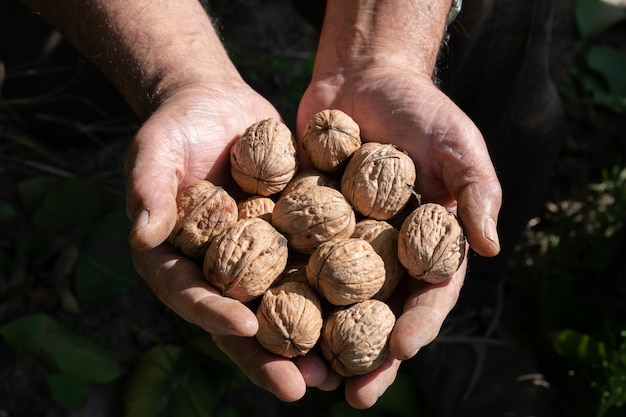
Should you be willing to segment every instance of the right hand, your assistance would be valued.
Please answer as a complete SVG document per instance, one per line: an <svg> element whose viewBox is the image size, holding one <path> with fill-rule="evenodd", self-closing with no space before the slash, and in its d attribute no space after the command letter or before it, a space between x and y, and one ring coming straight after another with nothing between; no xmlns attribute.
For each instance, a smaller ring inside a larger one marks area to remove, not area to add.
<svg viewBox="0 0 626 417"><path fill-rule="evenodd" d="M268 390L284 401L295 401L303 396L307 386L317 386L323 389L332 389L339 385L340 380L327 370L325 363L314 355L294 360L278 357L264 350L253 337L257 331L258 325L255 314L245 305L233 299L221 296L204 278L201 266L196 262L188 259L166 242L167 238L175 223L177 214L176 197L179 187L195 179L207 179L228 190L229 177L229 148L232 142L242 134L249 125L266 118L280 119L280 115L272 105L243 82L236 82L210 89L204 85L187 86L168 95L143 125L128 148L125 160L125 168L128 175L127 188L127 212L132 222L130 241L134 263L137 270L158 298L182 318L201 327L212 335L217 344L249 378L252 382Z"/></svg>

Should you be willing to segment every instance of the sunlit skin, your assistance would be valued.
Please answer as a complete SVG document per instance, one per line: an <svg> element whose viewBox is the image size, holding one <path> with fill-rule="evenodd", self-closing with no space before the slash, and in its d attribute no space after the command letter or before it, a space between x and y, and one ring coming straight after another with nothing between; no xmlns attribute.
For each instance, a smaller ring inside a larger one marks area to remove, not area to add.
<svg viewBox="0 0 626 417"><path fill-rule="evenodd" d="M217 184L228 185L228 146L252 123L267 118L281 118L274 107L244 82L226 53L204 10L196 0L171 2L140 0L62 0L57 2L24 0L54 26L109 78L140 118L145 121L126 151L125 164L127 175L127 212L131 222L130 244L136 268L160 300L180 316L210 333L219 347L241 368L251 381L285 401L299 400L309 387L334 391L342 381L316 354L289 360L266 352L253 337L259 327L253 312L240 302L222 296L205 282L200 268L164 242L174 224L176 213L175 197L179 187L194 179L208 179ZM451 1L447 0L416 0L400 8L395 1L331 0L328 5L311 82L302 99L298 112L296 135L300 138L306 121L321 109L338 108L351 115L360 126L363 139L394 143L409 153L418 167L417 187L424 201L436 201L459 213L470 244L480 255L493 256L499 252L496 224L501 201L500 187L480 132L461 110L435 87L431 78ZM348 379L345 393L347 401L356 408L370 408L394 381L401 361L413 357L421 347L433 340L458 297L466 271L465 263L453 277L435 286L411 280L390 340L390 355L381 367L369 374Z"/></svg>

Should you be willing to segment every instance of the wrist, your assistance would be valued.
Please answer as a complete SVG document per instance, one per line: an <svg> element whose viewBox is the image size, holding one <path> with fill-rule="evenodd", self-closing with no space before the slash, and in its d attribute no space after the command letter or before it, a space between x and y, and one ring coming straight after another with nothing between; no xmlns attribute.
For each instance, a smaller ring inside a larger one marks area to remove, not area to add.
<svg viewBox="0 0 626 417"><path fill-rule="evenodd" d="M445 29L446 21L450 8L450 0L439 0L433 1L419 0L406 2L363 0L329 0L319 43L314 71L314 75L321 76L325 74L347 75L370 68L386 67L410 70L430 78L433 73Z"/></svg>

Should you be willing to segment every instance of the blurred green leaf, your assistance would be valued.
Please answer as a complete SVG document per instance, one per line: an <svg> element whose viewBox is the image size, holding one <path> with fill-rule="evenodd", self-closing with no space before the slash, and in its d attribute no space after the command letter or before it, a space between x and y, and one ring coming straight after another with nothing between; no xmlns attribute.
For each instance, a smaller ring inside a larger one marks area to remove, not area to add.
<svg viewBox="0 0 626 417"><path fill-rule="evenodd" d="M575 13L576 21L579 32L583 38L595 35L602 32L621 20L626 19L626 9L598 0L577 0L575 8Z"/></svg>
<svg viewBox="0 0 626 417"><path fill-rule="evenodd" d="M54 233L67 233L80 234L88 230L94 220L101 203L102 190L93 180L78 178L66 181L49 190L41 204L34 213L32 221L34 225L47 232Z"/></svg>
<svg viewBox="0 0 626 417"><path fill-rule="evenodd" d="M608 355L605 343L592 337L590 335L573 330L560 330L552 333L552 342L554 350L559 354L566 357L579 360L588 365L595 368L600 368L607 359Z"/></svg>
<svg viewBox="0 0 626 417"><path fill-rule="evenodd" d="M375 409L401 417L415 417L418 413L419 405L417 400L419 389L414 379L405 373L399 371L394 382L378 400L374 407Z"/></svg>
<svg viewBox="0 0 626 417"><path fill-rule="evenodd" d="M74 378L64 374L57 374L51 373L46 375L48 389L56 403L67 409L78 409L85 405L88 399L88 395L84 386Z"/></svg>
<svg viewBox="0 0 626 417"><path fill-rule="evenodd" d="M204 368L195 363L194 358L184 348L177 346L157 346L144 354L133 369L130 375L125 395L125 417L153 417L159 415L163 415L175 417L209 417L214 415L215 396L207 374Z"/></svg>
<svg viewBox="0 0 626 417"><path fill-rule="evenodd" d="M10 204L9 203L0 201L0 221L7 220L13 218L17 215L17 210Z"/></svg>
<svg viewBox="0 0 626 417"><path fill-rule="evenodd" d="M169 415L173 417L210 417L214 415L215 399L213 395L213 391L206 374L201 366L196 366L192 363L188 363L184 368L184 375L182 375L182 384L177 384L172 393L169 410Z"/></svg>
<svg viewBox="0 0 626 417"><path fill-rule="evenodd" d="M128 241L128 221L122 207L116 207L96 225L87 237L77 261L75 273L75 282L77 294L81 298L90 298L104 296L116 295L134 288L140 281L132 263Z"/></svg>
<svg viewBox="0 0 626 417"><path fill-rule="evenodd" d="M113 381L121 375L122 370L109 352L91 340L70 330L62 324L48 315L40 314L35 314L19 318L0 327L0 333L4 338L6 343L18 351L32 354L47 363L53 370L74 378L78 381L88 383L100 383Z"/></svg>
<svg viewBox="0 0 626 417"><path fill-rule="evenodd" d="M144 354L132 370L128 380L124 401L125 408L124 417L151 417L162 415L163 400L169 390L171 380L183 353L183 348L176 346L157 346Z"/></svg>
<svg viewBox="0 0 626 417"><path fill-rule="evenodd" d="M17 186L21 201L25 208L29 212L33 213L43 200L46 194L47 186L41 177L34 177L21 181Z"/></svg>
<svg viewBox="0 0 626 417"><path fill-rule="evenodd" d="M591 48L586 57L586 61L588 66L599 74L606 82L609 88L610 93L626 98L626 53L609 46L601 45Z"/></svg>

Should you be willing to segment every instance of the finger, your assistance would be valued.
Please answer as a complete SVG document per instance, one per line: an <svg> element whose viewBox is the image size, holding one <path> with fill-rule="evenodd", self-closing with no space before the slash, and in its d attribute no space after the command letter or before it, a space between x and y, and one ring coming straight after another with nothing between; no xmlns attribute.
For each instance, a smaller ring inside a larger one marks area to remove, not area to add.
<svg viewBox="0 0 626 417"><path fill-rule="evenodd" d="M389 354L381 366L374 371L365 375L357 376L348 378L346 385L346 401L353 407L359 409L364 409L372 407L380 397L395 380L401 362L390 355Z"/></svg>
<svg viewBox="0 0 626 417"><path fill-rule="evenodd" d="M217 345L244 373L252 383L270 392L282 401L289 402L297 401L303 397L306 391L306 382L297 366L291 360L272 354L259 345L256 339L231 336L215 336L214 339Z"/></svg>
<svg viewBox="0 0 626 417"><path fill-rule="evenodd" d="M502 191L483 138L479 131L463 114L455 116L462 119L457 121L453 120L449 121L451 128L443 134L433 149L434 159L441 161L440 166L443 181L457 202L459 218L463 225L470 246L479 254L485 256L496 256L500 250L499 240L496 226L502 198Z"/></svg>
<svg viewBox="0 0 626 417"><path fill-rule="evenodd" d="M393 357L401 360L405 360L414 356L420 348L432 342L438 334L445 319L456 303L464 280L466 269L466 260L463 265L451 278L438 284L433 284L412 279L410 283L410 295L405 302L404 311L397 320L390 338L390 351Z"/></svg>
<svg viewBox="0 0 626 417"><path fill-rule="evenodd" d="M130 245L137 249L149 249L157 246L165 240L173 228L176 220L176 197L179 180L176 174L176 156L156 144L165 142L157 139L161 132L152 132L150 125L145 124L130 144L125 155L124 164L127 175L126 200L126 206L127 214L131 220Z"/></svg>
<svg viewBox="0 0 626 417"><path fill-rule="evenodd" d="M312 387L316 387L323 391L331 391L337 389L340 385L343 379L339 375L329 369L325 360L320 355L312 351L305 356L293 358L293 362L298 368L304 379L307 386Z"/></svg>
<svg viewBox="0 0 626 417"><path fill-rule="evenodd" d="M152 250L146 251L132 250L133 260L137 271L144 279L158 298L182 318L197 325L212 334L225 335L252 336L258 331L258 324L255 314L241 302L221 295L205 281L201 266L178 253L168 244L163 244Z"/></svg>

